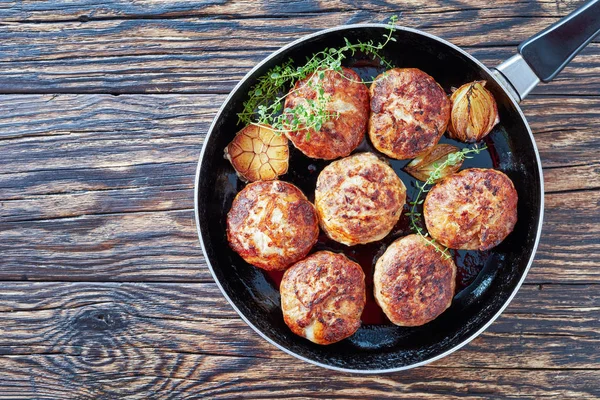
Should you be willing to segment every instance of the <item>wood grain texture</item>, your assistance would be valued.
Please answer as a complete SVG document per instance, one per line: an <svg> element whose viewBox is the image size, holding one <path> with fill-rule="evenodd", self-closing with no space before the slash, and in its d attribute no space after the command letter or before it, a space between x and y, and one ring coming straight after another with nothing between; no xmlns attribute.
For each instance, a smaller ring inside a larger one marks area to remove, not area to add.
<svg viewBox="0 0 600 400"><path fill-rule="evenodd" d="M383 22L396 13L401 15L400 24L427 31L461 46L488 65L493 66L515 53L517 44L546 27L575 7L577 3L533 2L503 2L494 7L482 7L481 2L436 2L417 1L410 3L377 2L368 6L358 2L323 2L305 1L291 6L282 6L282 2L263 2L257 7L253 2L161 3L148 8L120 1L108 6L94 2L81 5L55 4L54 8L29 2L20 8L0 10L0 20L7 20L0 32L2 73L0 77L0 92L7 93L227 93L259 61L278 48L307 34L337 25L354 23ZM600 39L596 39L551 85L541 85L533 92L541 94L594 94L600 92L600 58L598 54ZM30 18L44 23L22 22ZM88 17L83 17L82 10L88 10ZM50 22L54 19L72 22Z"/></svg>
<svg viewBox="0 0 600 400"><path fill-rule="evenodd" d="M399 399L480 399L484 398L525 399L555 398L566 399L593 399L598 397L596 370L524 370L422 367L415 371L396 378L387 376L357 376L337 374L314 367L301 366L293 360L263 360L255 363L252 359L186 354L180 355L154 351L158 356L150 354L121 359L120 367L113 369L93 365L102 364L103 360L91 357L77 360L93 366L94 373L65 374L64 369L70 368L74 358L57 355L8 357L2 366L11 370L11 379L6 381L0 399L46 398L55 399L111 399L115 398L142 399L152 398L171 399L240 399L306 399L311 398L334 399L361 399L368 398Z"/></svg>
<svg viewBox="0 0 600 400"><path fill-rule="evenodd" d="M310 0L302 0L291 2L284 0L275 0L259 3L249 0L226 1L179 0L166 2L160 1L137 3L121 0L115 0L108 2L100 2L96 0L87 0L76 2L60 0L45 3L28 0L23 1L5 1L0 9L5 20L18 22L31 21L61 21L76 20L85 21L97 19L123 19L201 17L214 16L226 18L266 16L273 18L288 18L295 15L347 11L389 12L431 15L471 11L476 11L483 16L503 16L560 17L564 16L581 2L576 0L556 1L525 1L499 0L490 5L477 0L447 1L438 0L432 1L414 0L409 2L387 1L378 1L366 3L358 0L334 0L321 3Z"/></svg>
<svg viewBox="0 0 600 400"><path fill-rule="evenodd" d="M483 334L462 350L427 367L395 374L376 376L357 376L322 370L291 358L265 342L239 319L224 300L214 284L122 284L4 283L0 295L0 321L3 341L0 350L0 396L68 398L74 392L82 399L119 397L131 394L135 398L180 398L184 396L211 398L247 397L252 398L321 396L326 398L409 397L450 398L488 396L515 398L550 396L589 398L600 394L596 379L600 355L595 350L600 344L600 321L596 318L600 305L600 295L595 285L525 285L502 317ZM345 389L356 385L363 387L361 392ZM495 354L494 363L490 364L490 351Z"/></svg>

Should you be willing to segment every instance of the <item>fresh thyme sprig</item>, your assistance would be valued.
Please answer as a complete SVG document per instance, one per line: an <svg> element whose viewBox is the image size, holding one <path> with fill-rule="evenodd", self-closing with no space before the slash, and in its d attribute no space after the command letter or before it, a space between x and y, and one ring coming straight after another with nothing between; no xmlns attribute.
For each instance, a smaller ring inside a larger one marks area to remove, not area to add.
<svg viewBox="0 0 600 400"><path fill-rule="evenodd" d="M416 210L425 201L420 197L429 191L434 183L443 177L442 173L447 167L455 165L467 158L472 158L471 154L477 154L488 148L484 144L482 147L465 148L457 152L449 154L446 160L442 164L433 163L434 170L430 174L427 180L423 183L415 182L416 186L419 190L414 200L409 203L411 207L407 214L410 219L410 226L413 231L424 239L429 244L433 246L446 259L452 258L447 248L439 244L425 232L423 228L417 224L418 220L422 214Z"/></svg>
<svg viewBox="0 0 600 400"><path fill-rule="evenodd" d="M393 68L392 64L379 53L390 41L397 41L392 35L398 18L394 15L389 22L389 29L382 42L376 44L372 41L352 43L344 37L345 45L339 48L327 48L312 55L303 66L295 67L291 59L280 65L275 66L258 79L257 83L250 89L248 100L244 102L242 112L238 113L238 122L243 124L270 125L276 132L281 133L314 129L316 131L320 130L323 124L338 114L326 110L327 98L323 87L319 80L323 79L325 70L333 70L339 73L344 78L349 79L342 72L342 62L347 58L348 54L353 56L357 52L361 52L375 59L379 59L381 64L388 68ZM316 91L317 97L293 108L283 110L283 104L286 97L294 91L282 94L300 80L306 79L310 83L310 88ZM317 82L312 80L315 74L319 74Z"/></svg>
<svg viewBox="0 0 600 400"><path fill-rule="evenodd" d="M280 98L274 103L275 107L268 107L261 104L258 108L258 122L252 124L261 125L270 125L273 130L277 133L284 133L288 131L298 131L301 129L290 129L290 127L297 127L301 126L306 132L306 140L310 140L310 130L319 131L324 123L338 114L326 109L328 100L323 85L312 80L312 75L306 83L308 87L316 92L316 99L305 99L304 102L298 104L293 108L285 108L280 114L281 104L287 95ZM324 71L318 71L318 79L324 80ZM273 116L273 112L278 113Z"/></svg>

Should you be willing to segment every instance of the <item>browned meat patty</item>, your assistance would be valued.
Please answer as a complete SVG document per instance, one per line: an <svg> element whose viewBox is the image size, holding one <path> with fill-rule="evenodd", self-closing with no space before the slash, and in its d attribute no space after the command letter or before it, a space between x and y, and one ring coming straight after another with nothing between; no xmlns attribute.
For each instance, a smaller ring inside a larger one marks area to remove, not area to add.
<svg viewBox="0 0 600 400"><path fill-rule="evenodd" d="M502 172L491 169L480 169L474 168L464 170L445 179L436 184L429 192L424 203L424 216L427 228L431 236L445 246L455 249L480 250L487 250L497 245L506 238L513 229L517 220L517 193L511 180Z"/></svg>
<svg viewBox="0 0 600 400"><path fill-rule="evenodd" d="M227 237L231 248L235 251L246 261L251 264L266 270L282 270L297 261L305 257L318 239L319 230L316 212L314 207L297 187L289 183L276 180L274 181L260 181L249 184L241 191L237 195L227 216Z"/></svg>
<svg viewBox="0 0 600 400"><path fill-rule="evenodd" d="M294 333L315 343L324 345L337 342L354 334L359 328L361 323L360 319L366 300L364 274L360 266L343 255L325 251L320 251L295 264L286 271L280 284L281 300L281 305L285 322Z"/></svg>
<svg viewBox="0 0 600 400"><path fill-rule="evenodd" d="M324 124L318 132L313 129L307 129L286 133L296 148L309 157L324 159L333 159L349 155L362 141L366 131L369 115L369 94L366 86L355 72L347 68L342 68L342 74L333 70L324 71L324 78L320 79L318 73L296 83L290 95L286 97L285 108L293 109L306 103L307 99L315 100L317 96L316 86L322 85L327 99L326 110L335 113L339 113L337 117L333 117Z"/></svg>
<svg viewBox="0 0 600 400"><path fill-rule="evenodd" d="M325 167L318 177L315 195L315 203L321 227L330 238L348 246L380 240L390 232L400 217L406 198L406 189L403 183L390 166L372 153L359 153L333 162Z"/></svg>
<svg viewBox="0 0 600 400"><path fill-rule="evenodd" d="M377 261L374 272L374 295L377 302L392 323L401 326L419 326L429 322L436 318L451 305L455 289L456 266L451 259L446 259L433 246L429 244L420 236L414 234L399 239L392 243Z"/></svg>
<svg viewBox="0 0 600 400"><path fill-rule="evenodd" d="M370 87L371 100L370 105L372 111L369 122L369 137L374 146L381 152L395 159L410 159L426 151L437 143L445 131L450 117L451 103L441 86L430 76L421 70L414 68L394 68L383 73L377 77Z"/></svg>

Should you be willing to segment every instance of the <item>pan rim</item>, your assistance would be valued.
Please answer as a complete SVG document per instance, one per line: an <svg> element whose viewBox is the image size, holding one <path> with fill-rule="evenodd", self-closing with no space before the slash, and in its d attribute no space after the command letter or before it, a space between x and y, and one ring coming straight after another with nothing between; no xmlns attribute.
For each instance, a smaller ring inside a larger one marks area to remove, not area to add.
<svg viewBox="0 0 600 400"><path fill-rule="evenodd" d="M211 124L204 139L196 171L194 190L194 201L195 219L198 237L208 268L221 293L244 322L269 343L282 351L307 363L331 370L341 372L363 374L373 374L399 372L428 364L447 356L468 344L483 332L501 315L511 302L521 287L532 265L540 241L543 222L544 206L544 184L542 167L538 148L529 124L518 103L507 89L485 65L474 57L459 47L446 40L432 34L417 29L394 25L394 30L398 30L418 34L437 41L457 51L472 61L487 73L504 91L519 114L524 123L532 143L537 163L540 186L540 197L538 223L535 239L527 265L519 281L507 299L497 312L478 330L458 344L442 353L419 362L399 367L383 369L360 369L344 368L326 364L304 357L277 343L266 335L247 319L227 294L216 275L212 266L205 247L199 219L198 191L200 179L200 171L203 162L208 141L225 107L243 84L247 80L261 67L275 57L300 43L313 38L339 31L360 28L389 28L389 24L375 23L341 25L318 31L295 40L270 54L253 67L236 85L231 91L220 107Z"/></svg>

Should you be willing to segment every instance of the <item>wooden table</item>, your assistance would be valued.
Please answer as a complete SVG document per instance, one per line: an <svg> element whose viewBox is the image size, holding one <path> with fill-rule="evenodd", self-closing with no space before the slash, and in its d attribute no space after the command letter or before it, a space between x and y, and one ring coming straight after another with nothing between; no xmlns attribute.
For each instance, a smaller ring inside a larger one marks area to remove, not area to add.
<svg viewBox="0 0 600 400"><path fill-rule="evenodd" d="M197 159L209 124L229 91L250 68L275 49L303 35L339 24L383 21L397 13L401 24L442 36L492 66L513 54L518 43L575 9L579 1L356 1L152 1L8 1L0 3L0 346L0 399L17 398L39 399L262 398L322 397L327 398L451 398L466 397L587 399L600 396L600 39L596 39L552 84L539 86L522 104L540 149L546 182L546 212L541 244L526 282L508 309L488 330L463 349L433 364L406 372L377 376L360 376L329 371L300 362L269 345L243 323L220 294L208 271L197 239L193 208L193 182Z"/></svg>

